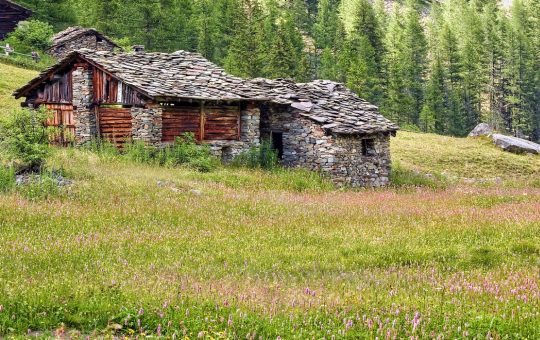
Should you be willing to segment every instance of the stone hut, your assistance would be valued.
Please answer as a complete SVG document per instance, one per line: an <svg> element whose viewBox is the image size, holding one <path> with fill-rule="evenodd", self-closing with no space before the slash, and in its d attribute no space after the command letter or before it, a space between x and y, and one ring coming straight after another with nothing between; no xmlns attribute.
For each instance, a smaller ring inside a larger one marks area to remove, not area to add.
<svg viewBox="0 0 540 340"><path fill-rule="evenodd" d="M328 81L316 81L299 85L287 80L246 80L232 76L196 53L181 51L173 53L147 53L139 48L137 53L114 53L103 51L82 50L71 52L56 65L45 71L13 94L18 98L25 97L23 106L34 107L45 106L54 112L54 116L46 124L62 127L58 142L65 143L72 141L79 145L97 138L109 139L121 148L126 140L138 140L158 146L169 143L186 132L191 132L200 143L208 144L216 155L226 162L242 152L260 144L261 139L268 139L277 151L283 164L290 167L302 167L327 173L338 185L378 187L387 184L390 168L389 140L398 127L380 115L376 107L362 100L341 84Z"/></svg>
<svg viewBox="0 0 540 340"><path fill-rule="evenodd" d="M28 9L9 0L0 0L0 40L2 40L11 32L16 28L18 23L27 19L32 15L32 11Z"/></svg>
<svg viewBox="0 0 540 340"><path fill-rule="evenodd" d="M388 184L391 167L390 154L390 137L395 135L398 127L379 113L377 107L363 100L343 85L332 81L318 80L308 83L295 83L289 80L279 79L275 80L255 79L254 83L265 89L265 93L271 100L261 105L261 138L271 140L273 145L278 151L284 165L292 167L301 167L326 172L337 184L358 187L379 187Z"/></svg>
<svg viewBox="0 0 540 340"><path fill-rule="evenodd" d="M81 49L88 49L98 51L107 51L112 52L116 50L120 50L121 48L109 38L94 29L90 29L76 26L74 27L70 27L54 35L51 42L51 46L47 49L47 53L59 59L63 58L71 52Z"/></svg>

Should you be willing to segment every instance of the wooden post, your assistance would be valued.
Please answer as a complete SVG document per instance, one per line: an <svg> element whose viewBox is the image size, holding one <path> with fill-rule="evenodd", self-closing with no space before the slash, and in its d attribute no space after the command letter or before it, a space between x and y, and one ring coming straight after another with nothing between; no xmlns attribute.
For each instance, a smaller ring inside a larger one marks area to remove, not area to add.
<svg viewBox="0 0 540 340"><path fill-rule="evenodd" d="M205 102L203 101L201 101L200 114L200 141L204 141L205 131L204 132L205 118Z"/></svg>
<svg viewBox="0 0 540 340"><path fill-rule="evenodd" d="M240 141L241 139L241 135L242 113L242 104L240 101L238 104L238 109L239 109L238 113L237 130L237 140Z"/></svg>

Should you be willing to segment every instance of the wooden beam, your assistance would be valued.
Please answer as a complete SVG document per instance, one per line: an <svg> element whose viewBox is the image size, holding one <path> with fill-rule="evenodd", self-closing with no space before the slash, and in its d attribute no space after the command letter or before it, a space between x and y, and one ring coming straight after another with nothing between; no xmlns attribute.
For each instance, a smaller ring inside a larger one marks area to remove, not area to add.
<svg viewBox="0 0 540 340"><path fill-rule="evenodd" d="M204 129L205 121L205 102L203 101L201 101L200 112L200 141L204 141L205 133Z"/></svg>

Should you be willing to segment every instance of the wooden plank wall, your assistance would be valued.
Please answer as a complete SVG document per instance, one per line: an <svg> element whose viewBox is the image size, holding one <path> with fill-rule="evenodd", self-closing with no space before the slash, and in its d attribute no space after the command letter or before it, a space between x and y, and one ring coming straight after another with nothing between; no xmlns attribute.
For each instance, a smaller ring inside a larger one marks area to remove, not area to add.
<svg viewBox="0 0 540 340"><path fill-rule="evenodd" d="M240 136L240 110L238 106L205 106L204 113L204 140L238 140Z"/></svg>
<svg viewBox="0 0 540 340"><path fill-rule="evenodd" d="M120 108L98 107L98 116L99 130L101 138L109 140L118 147L122 147L125 142L131 139L132 133L132 120L130 108Z"/></svg>
<svg viewBox="0 0 540 340"><path fill-rule="evenodd" d="M6 3L0 0L0 40L2 40L6 35L14 30L17 26L18 22L26 20L29 16L29 15L19 9L17 9Z"/></svg>
<svg viewBox="0 0 540 340"><path fill-rule="evenodd" d="M163 125L162 142L172 142L177 137L186 132L192 132L198 141L207 140L239 140L240 136L240 108L236 105L212 105L212 106L196 104L184 104L175 106L164 106L162 119Z"/></svg>
<svg viewBox="0 0 540 340"><path fill-rule="evenodd" d="M94 67L93 75L94 97L94 103L99 104L111 104L134 105L142 106L144 103L139 93L129 86L123 83L117 79L101 70Z"/></svg>
<svg viewBox="0 0 540 340"><path fill-rule="evenodd" d="M37 103L72 103L72 75L71 70L67 72L62 74L58 74L53 77L53 81L46 83L40 87L37 91Z"/></svg>
<svg viewBox="0 0 540 340"><path fill-rule="evenodd" d="M44 104L44 106L52 112L52 116L46 121L45 125L53 127L61 127L62 129L56 135L52 137L52 142L56 144L66 145L74 138L75 134L75 124L73 114L73 106L70 104Z"/></svg>
<svg viewBox="0 0 540 340"><path fill-rule="evenodd" d="M201 140L200 117L200 104L192 105L185 105L179 106L163 107L162 120L162 142L170 142L174 141L176 137L181 136L183 133L190 132L194 133L196 139Z"/></svg>

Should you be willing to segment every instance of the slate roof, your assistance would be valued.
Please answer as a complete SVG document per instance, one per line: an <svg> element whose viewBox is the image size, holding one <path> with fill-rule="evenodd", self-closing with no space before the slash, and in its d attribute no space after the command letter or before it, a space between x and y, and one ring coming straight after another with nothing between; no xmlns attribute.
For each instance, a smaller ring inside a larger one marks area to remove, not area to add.
<svg viewBox="0 0 540 340"><path fill-rule="evenodd" d="M323 129L340 134L371 134L381 132L394 132L398 130L398 126L380 114L377 107L360 98L353 92L340 83L327 80L318 80L308 83L295 83L291 80L281 79L273 80L258 78L251 81L264 88L266 94L272 102L289 105L298 110L301 115L321 124Z"/></svg>
<svg viewBox="0 0 540 340"><path fill-rule="evenodd" d="M321 124L325 130L340 134L371 134L381 132L395 132L399 127L382 116L377 107L360 98L341 83L324 80L318 80L308 83L297 83L283 79L271 80L259 78L250 81L227 74L224 70L197 53L182 51L171 53L116 53L84 49L71 53L56 65L43 72L36 78L13 94L18 98L25 95L31 90L51 77L57 70L70 65L80 57L97 67L102 69L152 99L161 101L189 99L215 101L262 101L288 105L298 110L301 115Z"/></svg>
<svg viewBox="0 0 540 340"><path fill-rule="evenodd" d="M61 45L85 35L95 35L101 38L118 47L120 47L110 39L96 30L92 28L85 28L78 26L74 26L66 29L56 34L52 38L52 43L50 48L53 48L57 46Z"/></svg>
<svg viewBox="0 0 540 340"><path fill-rule="evenodd" d="M131 86L148 97L160 100L184 99L236 101L245 100L259 101L266 100L263 89L241 78L232 76L197 53L178 51L174 53L115 53L104 51L95 51L87 49L82 49L71 53L56 65L45 71L27 85L17 90L14 94L17 98L23 95L36 85L42 82L56 69L71 62L78 57L81 57L90 63L105 70L126 84Z"/></svg>

